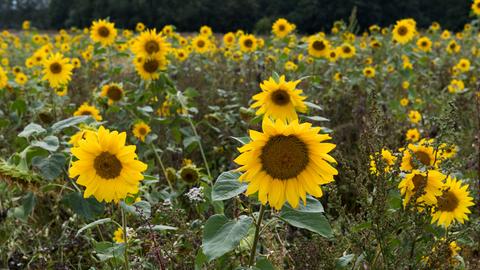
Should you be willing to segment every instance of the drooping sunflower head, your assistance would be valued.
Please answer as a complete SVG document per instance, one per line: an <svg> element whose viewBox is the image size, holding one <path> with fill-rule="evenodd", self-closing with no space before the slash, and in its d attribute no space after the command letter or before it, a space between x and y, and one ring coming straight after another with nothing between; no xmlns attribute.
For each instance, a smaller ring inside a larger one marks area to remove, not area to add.
<svg viewBox="0 0 480 270"><path fill-rule="evenodd" d="M101 43L103 47L104 46L108 46L114 43L117 35L117 31L115 28L114 23L112 23L102 19L103 20L94 21L91 27L90 34L91 39L95 42Z"/></svg>
<svg viewBox="0 0 480 270"><path fill-rule="evenodd" d="M139 139L143 142L144 142L146 137L151 131L151 129L149 125L143 122L137 122L133 127L133 131L132 131L135 137Z"/></svg>
<svg viewBox="0 0 480 270"><path fill-rule="evenodd" d="M242 35L239 40L240 50L243 52L252 52L256 50L257 48L257 40L254 35L250 34L246 35Z"/></svg>
<svg viewBox="0 0 480 270"><path fill-rule="evenodd" d="M474 205L473 200L468 190L468 185L462 185L462 182L453 178L448 177L441 191L441 194L437 198L437 203L432 211L432 223L436 223L445 227L451 226L452 222L457 221L463 224L465 220L469 220L467 214L472 213L468 208Z"/></svg>
<svg viewBox="0 0 480 270"><path fill-rule="evenodd" d="M72 71L74 67L70 62L68 58L64 58L62 54L58 53L51 55L45 60L43 64L43 75L44 73L43 79L48 81L51 87L56 88L60 86L68 83L71 79Z"/></svg>
<svg viewBox="0 0 480 270"><path fill-rule="evenodd" d="M137 57L134 61L135 67L137 72L143 80L155 80L159 78L160 76L160 72L166 69L167 63L166 57L162 57L158 55L157 56L146 59L141 57Z"/></svg>
<svg viewBox="0 0 480 270"><path fill-rule="evenodd" d="M267 119L262 126L263 132L250 130L250 137L252 141L239 148L241 154L234 161L241 166L238 170L244 172L239 181L249 182L246 194L250 195L258 192L258 197L262 204L268 203L276 209L280 209L287 200L292 207L297 208L300 198L306 203L306 193L319 197L324 194L319 186L332 182L333 176L338 174L337 170L328 164L337 162L328 153L335 148L334 144L323 142L332 138L327 134L319 134L320 128L313 128L309 122L301 124L296 121L285 123L281 121L271 121Z"/></svg>
<svg viewBox="0 0 480 270"><path fill-rule="evenodd" d="M102 116L101 116L99 111L96 107L92 106L87 103L83 103L74 113L74 116L79 116L88 115L90 116L97 121L101 121L102 120Z"/></svg>
<svg viewBox="0 0 480 270"><path fill-rule="evenodd" d="M135 40L132 46L132 52L138 57L149 58L157 56L161 57L165 57L168 53L170 49L170 45L161 34L156 32L156 28L152 30L147 30L142 32Z"/></svg>
<svg viewBox="0 0 480 270"><path fill-rule="evenodd" d="M142 172L147 169L147 165L138 160L135 152L136 148L134 145L126 146L126 132L119 133L116 131L110 132L101 125L96 136L87 136L85 139L78 142L79 146L71 149L72 154L79 160L73 162L69 170L69 174L71 178L78 177L76 181L78 184L86 187L83 197L87 198L93 195L98 201L117 202L127 197L128 194L134 194L138 193L139 182L144 178Z"/></svg>
<svg viewBox="0 0 480 270"><path fill-rule="evenodd" d="M272 26L272 33L277 37L282 38L288 35L294 29L293 25L283 18L279 18L281 19L277 19Z"/></svg>
<svg viewBox="0 0 480 270"><path fill-rule="evenodd" d="M186 165L180 169L179 173L182 180L186 183L190 185L192 185L198 182L200 175L198 169L195 165Z"/></svg>
<svg viewBox="0 0 480 270"><path fill-rule="evenodd" d="M403 19L398 21L397 21L394 27L393 32L393 39L397 42L401 44L405 44L413 39L416 33L416 23L412 22L411 19Z"/></svg>
<svg viewBox="0 0 480 270"><path fill-rule="evenodd" d="M294 81L286 81L284 75L281 75L277 83L271 76L268 80L263 81L260 85L262 92L253 96L252 99L256 101L251 106L251 108L258 108L256 115L264 115L264 119L270 118L277 119L284 122L290 122L298 119L297 112L306 112L307 108L304 102L306 97L302 95L303 91L296 88L300 80Z"/></svg>
<svg viewBox="0 0 480 270"><path fill-rule="evenodd" d="M123 97L124 93L122 86L116 83L109 83L111 84L104 85L102 88L101 94L99 94L103 97L107 97L109 102L109 104L120 101Z"/></svg>
<svg viewBox="0 0 480 270"><path fill-rule="evenodd" d="M324 37L317 35L313 35L315 36L311 36L308 40L308 51L309 55L310 55L317 58L326 56L330 49L330 44L328 40L327 41Z"/></svg>
<svg viewBox="0 0 480 270"><path fill-rule="evenodd" d="M405 175L405 178L399 183L398 187L401 193L404 197L403 203L405 207L410 201L413 197L417 198L416 202L417 206L421 207L425 205L434 205L437 201L436 197L441 194L441 188L443 184L443 180L447 177L437 170L432 170L424 172L418 170L414 170L410 173Z"/></svg>

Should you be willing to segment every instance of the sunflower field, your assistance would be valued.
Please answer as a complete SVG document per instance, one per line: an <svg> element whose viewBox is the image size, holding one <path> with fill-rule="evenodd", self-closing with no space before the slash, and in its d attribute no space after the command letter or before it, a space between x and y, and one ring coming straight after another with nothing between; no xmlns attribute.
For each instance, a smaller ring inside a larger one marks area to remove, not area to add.
<svg viewBox="0 0 480 270"><path fill-rule="evenodd" d="M349 22L337 21L329 31L307 36L298 32L294 24L280 17L272 24L270 35L255 35L242 30L216 34L209 26L202 26L197 33L179 33L172 24L157 28L138 23L135 29L119 29L107 18L93 21L89 28L42 32L25 20L20 31L0 30L0 48L0 269L331 269L480 269L480 65L480 0L474 0L471 7L471 21L460 31L450 31L434 21L427 29L421 29L413 18L404 18L389 27L371 26L361 33L354 17Z"/></svg>

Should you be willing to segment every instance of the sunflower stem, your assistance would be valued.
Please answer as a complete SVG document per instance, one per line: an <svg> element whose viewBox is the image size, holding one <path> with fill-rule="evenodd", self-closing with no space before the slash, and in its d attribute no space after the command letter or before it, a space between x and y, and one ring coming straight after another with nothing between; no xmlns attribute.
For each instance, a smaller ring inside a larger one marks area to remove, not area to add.
<svg viewBox="0 0 480 270"><path fill-rule="evenodd" d="M157 152L155 148L151 142L150 145L150 146L159 164L169 186L169 187L173 193L174 190L173 187L169 179L164 165L159 154Z"/></svg>
<svg viewBox="0 0 480 270"><path fill-rule="evenodd" d="M259 215L257 222L255 226L256 226L253 244L252 243L252 248L250 254L249 262L248 266L250 267L254 265L255 261L256 250L258 241L259 240L261 223L265 212L265 208L266 208L262 203L261 205Z"/></svg>
<svg viewBox="0 0 480 270"><path fill-rule="evenodd" d="M123 235L125 247L124 252L124 260L125 270L129 270L128 252L128 248L127 229L127 223L126 216L122 207L120 207L121 211L122 223Z"/></svg>

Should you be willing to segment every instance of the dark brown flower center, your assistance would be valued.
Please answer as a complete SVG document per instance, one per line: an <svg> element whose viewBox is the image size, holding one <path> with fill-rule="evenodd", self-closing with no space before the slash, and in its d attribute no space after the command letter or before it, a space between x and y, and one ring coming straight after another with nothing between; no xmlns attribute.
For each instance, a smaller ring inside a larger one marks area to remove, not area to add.
<svg viewBox="0 0 480 270"><path fill-rule="evenodd" d="M205 42L203 40L199 40L198 42L197 40L197 47L202 48L205 46Z"/></svg>
<svg viewBox="0 0 480 270"><path fill-rule="evenodd" d="M283 30L284 32L286 28L285 25L281 24L279 27L279 31L283 32Z"/></svg>
<svg viewBox="0 0 480 270"><path fill-rule="evenodd" d="M287 91L280 89L278 89L271 94L271 100L277 105L282 106L286 105L290 103L290 96Z"/></svg>
<svg viewBox="0 0 480 270"><path fill-rule="evenodd" d="M349 54L351 52L351 48L348 46L344 46L343 48L343 52L347 54Z"/></svg>
<svg viewBox="0 0 480 270"><path fill-rule="evenodd" d="M444 211L451 212L455 210L458 206L459 204L459 200L453 192L449 190L447 190L443 192L443 194L439 197L437 197L437 207L439 211Z"/></svg>
<svg viewBox="0 0 480 270"><path fill-rule="evenodd" d="M186 167L182 169L180 173L181 177L185 182L192 183L196 182L198 179L198 173L194 168Z"/></svg>
<svg viewBox="0 0 480 270"><path fill-rule="evenodd" d="M118 101L122 98L123 94L123 92L118 86L112 85L111 87L110 85L107 91L107 95L109 99L114 101Z"/></svg>
<svg viewBox="0 0 480 270"><path fill-rule="evenodd" d="M147 132L146 128L145 127L141 127L139 128L139 132L141 135L145 135Z"/></svg>
<svg viewBox="0 0 480 270"><path fill-rule="evenodd" d="M397 33L401 36L405 36L408 32L408 28L404 26L400 26L397 31Z"/></svg>
<svg viewBox="0 0 480 270"><path fill-rule="evenodd" d="M422 47L427 47L428 45L429 44L425 41L422 41L421 44Z"/></svg>
<svg viewBox="0 0 480 270"><path fill-rule="evenodd" d="M108 37L110 34L110 30L105 26L101 26L98 30L99 37L100 36L104 38Z"/></svg>
<svg viewBox="0 0 480 270"><path fill-rule="evenodd" d="M123 167L122 164L115 155L111 154L108 152L103 152L95 158L94 163L93 165L96 171L97 175L105 179L112 179L118 177L121 173Z"/></svg>
<svg viewBox="0 0 480 270"><path fill-rule="evenodd" d="M57 74L61 73L62 69L62 65L60 63L56 62L55 62L50 65L50 70L53 74Z"/></svg>
<svg viewBox="0 0 480 270"><path fill-rule="evenodd" d="M81 112L81 115L92 115L92 112L88 110L85 110Z"/></svg>
<svg viewBox="0 0 480 270"><path fill-rule="evenodd" d="M244 46L248 48L251 48L253 45L253 40L251 39L246 39L244 42Z"/></svg>
<svg viewBox="0 0 480 270"><path fill-rule="evenodd" d="M321 51L325 49L326 47L325 43L322 41L318 41L318 40L313 42L312 47L317 51Z"/></svg>
<svg viewBox="0 0 480 270"><path fill-rule="evenodd" d="M412 180L414 187L413 192L416 193L419 191L423 191L425 188L427 184L427 177L419 174L416 174L412 179Z"/></svg>
<svg viewBox="0 0 480 270"><path fill-rule="evenodd" d="M416 151L415 154L416 159L422 163L422 164L427 166L430 165L431 160L429 154L422 151Z"/></svg>
<svg viewBox="0 0 480 270"><path fill-rule="evenodd" d="M293 135L286 136L282 135L276 135L278 136L271 137L262 150L260 157L263 169L270 176L275 179L286 180L297 177L307 166L309 161L308 150L307 145L299 138Z"/></svg>
<svg viewBox="0 0 480 270"><path fill-rule="evenodd" d="M452 43L451 42L450 47L452 50L455 49L456 45L455 43Z"/></svg>
<svg viewBox="0 0 480 270"><path fill-rule="evenodd" d="M155 40L151 40L147 42L146 42L144 47L146 51L148 54L152 54L157 53L160 49L158 42L154 41Z"/></svg>
<svg viewBox="0 0 480 270"><path fill-rule="evenodd" d="M149 59L145 61L143 65L144 70L149 73L155 73L158 69L160 65L159 64L158 60L154 59Z"/></svg>

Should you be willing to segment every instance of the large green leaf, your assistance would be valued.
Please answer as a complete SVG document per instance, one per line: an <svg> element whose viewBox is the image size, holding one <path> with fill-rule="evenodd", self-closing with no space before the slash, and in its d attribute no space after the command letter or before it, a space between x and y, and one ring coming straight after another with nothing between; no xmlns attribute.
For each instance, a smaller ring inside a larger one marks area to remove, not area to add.
<svg viewBox="0 0 480 270"><path fill-rule="evenodd" d="M73 192L68 194L63 197L62 202L72 209L75 213L81 216L87 220L92 220L104 213L104 205L96 200L96 199L92 197L84 199L81 193L77 192Z"/></svg>
<svg viewBox="0 0 480 270"><path fill-rule="evenodd" d="M320 202L311 197L307 198L307 203L306 207L301 204L295 209L290 206L289 204L285 204L280 213L280 218L288 223L293 226L306 229L319 234L325 237L329 238L333 236L332 230L327 220L323 214L323 207Z"/></svg>
<svg viewBox="0 0 480 270"><path fill-rule="evenodd" d="M120 201L120 206L127 212L132 214L136 216L141 216L145 218L149 218L151 214L151 206L149 202L145 201L140 201L129 205L122 201L121 203Z"/></svg>
<svg viewBox="0 0 480 270"><path fill-rule="evenodd" d="M213 187L212 194L212 200L215 201L226 200L234 197L243 192L247 189L247 184L238 180L241 174L238 172L232 171L228 171L230 172L225 172L220 175L217 179Z"/></svg>
<svg viewBox="0 0 480 270"><path fill-rule="evenodd" d="M59 146L59 141L57 137L52 135L49 135L42 140L40 141L32 141L31 145L37 147L39 147L48 151L53 152L57 150Z"/></svg>
<svg viewBox="0 0 480 270"><path fill-rule="evenodd" d="M53 132L57 132L68 127L70 127L84 122L91 117L87 115L85 116L76 116L65 119L57 122L52 125L51 128Z"/></svg>
<svg viewBox="0 0 480 270"><path fill-rule="evenodd" d="M29 123L19 135L17 136L27 138L34 134L40 134L46 131L43 127L35 123Z"/></svg>
<svg viewBox="0 0 480 270"><path fill-rule="evenodd" d="M47 157L37 156L32 159L32 164L34 168L38 169L40 175L45 178L49 180L53 180L58 178L63 172L65 166L66 160L64 154L60 153L55 153Z"/></svg>
<svg viewBox="0 0 480 270"><path fill-rule="evenodd" d="M95 246L94 246L96 254L100 261L105 261L111 259L115 259L121 261L125 260L124 259L124 258L125 243L117 244L105 241L104 241L102 242L95 243Z"/></svg>
<svg viewBox="0 0 480 270"><path fill-rule="evenodd" d="M204 228L202 246L203 252L208 259L210 261L221 256L234 249L247 234L250 227L252 225L253 219L247 216L240 216L238 220L230 220L224 215L217 214L210 217L207 221Z"/></svg>
<svg viewBox="0 0 480 270"><path fill-rule="evenodd" d="M103 218L90 223L79 229L76 235L77 236L79 235L84 231L88 229L92 228L99 225L111 222L113 220L110 218Z"/></svg>

